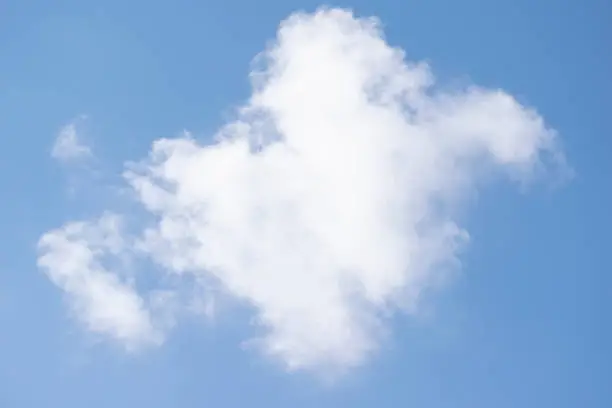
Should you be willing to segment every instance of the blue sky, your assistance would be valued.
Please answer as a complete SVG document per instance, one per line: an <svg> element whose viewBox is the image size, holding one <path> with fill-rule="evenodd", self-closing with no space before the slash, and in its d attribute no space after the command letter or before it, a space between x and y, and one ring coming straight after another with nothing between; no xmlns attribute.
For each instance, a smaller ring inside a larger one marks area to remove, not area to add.
<svg viewBox="0 0 612 408"><path fill-rule="evenodd" d="M229 1L222 3L118 1L7 1L0 5L0 184L4 191L0 214L4 237L0 266L0 407L62 406L67 407L337 406L490 407L612 407L612 329L608 312L612 306L608 232L612 227L609 100L612 91L610 50L612 5L602 0L576 2L388 1L333 4L354 10L354 14L305 14L285 23L285 36L273 43L280 23L298 10L313 13L321 3L306 1ZM415 118L402 120L401 106L350 99L364 78L406 81L418 85L383 84L381 94L404 99ZM268 82L253 93L249 80L253 58L269 45L277 54L268 54ZM261 155L213 140L220 130L240 141L267 139ZM377 16L386 39L364 31L355 18ZM404 49L406 62L427 61L429 69L402 64L389 55L390 46ZM275 129L260 129L250 115L236 113L240 105L261 114ZM511 179L540 163L546 171L533 174L525 188ZM161 159L147 159L154 140L174 138L157 149ZM196 206L212 209L201 218L183 219ZM166 195L146 194L142 185L160 187ZM435 91L419 91L433 74ZM250 125L246 136L226 124ZM550 162L551 153L565 156L567 164ZM138 163L131 175L122 176L126 163ZM76 253L102 257L85 264ZM193 237L205 237L202 245L189 246ZM336 45L349 44L353 56ZM69 146L55 151L59 139ZM175 227L169 234L161 220Z"/></svg>

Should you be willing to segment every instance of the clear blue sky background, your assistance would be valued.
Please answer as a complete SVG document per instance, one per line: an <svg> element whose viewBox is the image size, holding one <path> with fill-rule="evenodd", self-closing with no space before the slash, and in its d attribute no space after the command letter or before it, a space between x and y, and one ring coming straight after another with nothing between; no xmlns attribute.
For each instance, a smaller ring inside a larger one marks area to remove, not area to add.
<svg viewBox="0 0 612 408"><path fill-rule="evenodd" d="M463 276L433 302L438 318L434 325L397 318L392 341L377 358L334 388L325 388L306 375L288 375L237 347L247 329L241 319L228 319L213 330L195 321L181 326L161 348L133 358L113 348L89 344L67 316L58 291L36 269L35 243L41 233L71 218L91 216L107 206L104 192L84 185L79 199L69 198L66 173L48 157L57 129L79 114L89 114L88 135L107 174L117 172L125 159L143 157L153 139L174 135L186 127L198 134L212 133L227 117L229 111L249 94L248 72L250 60L275 33L279 21L297 9L313 10L320 4L312 1L278 0L208 2L176 1L4 0L0 5L0 216L2 243L0 250L0 407L293 407L358 407L400 406L424 408L612 407L612 264L610 260L612 220L612 127L610 117L612 86L612 2L605 0L514 1L386 0L333 4L351 7L360 15L376 15L383 21L389 42L405 49L409 58L430 60L435 73L445 81L472 81L488 87L501 87L537 109L561 135L568 158L578 177L556 192L540 188L523 195L505 184L483 191L467 222L473 241L464 257Z"/></svg>

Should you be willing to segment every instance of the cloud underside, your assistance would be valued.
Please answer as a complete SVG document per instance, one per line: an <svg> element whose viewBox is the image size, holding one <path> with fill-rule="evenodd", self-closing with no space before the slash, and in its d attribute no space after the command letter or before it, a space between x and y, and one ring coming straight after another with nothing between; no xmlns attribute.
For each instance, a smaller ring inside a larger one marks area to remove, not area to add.
<svg viewBox="0 0 612 408"><path fill-rule="evenodd" d="M450 92L437 89L427 64L407 62L402 51L386 43L375 19L357 19L348 10L328 9L311 14L294 14L280 24L275 42L255 59L251 75L253 92L236 119L219 130L212 143L204 144L189 136L155 141L147 158L126 166L125 180L153 222L134 234L122 232L119 221L130 222L132 215L105 214L98 220L70 223L41 237L39 265L66 295L74 313L89 329L133 347L162 343L165 331L159 317L160 308L145 290L137 290L139 277L169 292L168 282L187 278L194 285L216 285L218 292L250 306L259 330L254 342L262 352L283 362L288 369L347 369L361 364L377 348L385 331L385 317L394 312L418 313L421 292L444 279L446 272L458 266L457 253L470 236L453 219L462 197L493 171L521 181L543 167L547 157L561 158L555 146L555 135L536 112L523 106L504 91L471 87ZM155 263L161 272L127 273L116 259L144 258Z"/></svg>

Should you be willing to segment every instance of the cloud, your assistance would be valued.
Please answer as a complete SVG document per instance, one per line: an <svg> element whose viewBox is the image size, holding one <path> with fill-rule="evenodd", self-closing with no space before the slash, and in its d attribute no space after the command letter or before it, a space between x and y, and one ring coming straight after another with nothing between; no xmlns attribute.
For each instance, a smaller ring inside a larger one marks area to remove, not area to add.
<svg viewBox="0 0 612 408"><path fill-rule="evenodd" d="M93 332L110 336L119 341L131 350L150 343L158 343L162 340L161 334L154 326L144 301L130 284L121 279L120 276L108 270L104 265L109 256L119 256L124 249L125 243L120 230L120 218L111 214L104 214L100 219L90 223L80 222L69 223L60 229L50 231L43 235L39 242L40 255L37 265L44 271L51 281L66 293L74 314Z"/></svg>
<svg viewBox="0 0 612 408"><path fill-rule="evenodd" d="M459 266L458 253L470 236L456 221L455 212L464 194L477 187L492 171L525 181L548 162L563 157L556 145L555 132L547 128L539 115L501 90L472 87L452 92L439 91L427 64L407 62L402 51L387 44L375 19L359 19L347 10L323 9L312 14L296 13L281 23L275 42L256 58L251 76L254 91L236 119L219 130L213 143L204 144L189 136L155 141L148 158L129 164L124 176L139 202L156 220L145 229L137 243L123 250L152 259L170 276L192 279L251 306L260 335L252 342L260 351L284 363L287 369L341 371L360 365L378 348L386 330L385 318L394 312L417 313L423 290L444 279L446 271ZM157 337L142 302L133 289L118 282L110 270L102 268L94 259L102 249L97 231L109 231L105 221L92 224L73 224L43 236L41 264L49 269L51 279L74 298L88 327L123 340ZM116 302L89 287L86 276L92 278L121 301Z"/></svg>
<svg viewBox="0 0 612 408"><path fill-rule="evenodd" d="M84 144L80 139L77 129L77 119L64 126L61 130L60 130L51 150L51 156L55 159L61 161L70 161L91 156L92 153L90 147ZM78 119L82 119L85 117L81 117Z"/></svg>

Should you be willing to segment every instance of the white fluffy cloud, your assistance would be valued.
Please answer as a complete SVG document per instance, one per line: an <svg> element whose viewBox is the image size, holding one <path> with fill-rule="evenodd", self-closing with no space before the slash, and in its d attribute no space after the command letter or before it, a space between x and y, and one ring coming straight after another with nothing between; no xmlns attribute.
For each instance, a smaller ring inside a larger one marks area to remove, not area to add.
<svg viewBox="0 0 612 408"><path fill-rule="evenodd" d="M40 238L39 245L41 255L38 260L38 266L45 271L50 280L66 293L74 314L93 332L111 336L122 343L129 349L134 349L148 343L159 343L162 339L161 334L154 326L144 301L129 283L118 274L108 270L103 264L111 257L119 257L125 248L125 241L121 234L119 217L109 214L105 214L93 223L77 222L69 223L60 229L49 231Z"/></svg>
<svg viewBox="0 0 612 408"><path fill-rule="evenodd" d="M168 274L196 278L251 306L262 335L254 341L263 352L284 362L288 369L345 369L361 364L378 346L385 327L384 317L395 310L416 314L421 291L443 277L444 268L457 265L457 251L469 236L453 219L453 212L466 189L472 189L482 176L494 170L515 178L529 176L548 154L559 157L554 134L537 114L502 91L474 87L450 93L436 90L433 76L426 64L406 62L402 51L386 44L375 19L358 19L346 10L331 9L309 14L296 14L281 23L276 41L258 56L252 75L253 93L235 121L220 129L213 144L204 144L188 137L155 141L147 159L129 165L124 176L139 200L156 221L145 229L137 243L121 249L149 257ZM92 329L128 342L160 338L143 301L133 288L121 282L113 270L103 268L96 257L103 253L112 254L122 237L105 217L100 223L73 224L46 234L41 241L41 264L59 287L70 294L83 321Z"/></svg>
<svg viewBox="0 0 612 408"><path fill-rule="evenodd" d="M78 120L75 120L62 127L57 136L51 150L51 156L55 159L62 161L69 161L91 156L91 151L90 147L83 143L78 134L77 129ZM80 116L79 120L85 118Z"/></svg>

